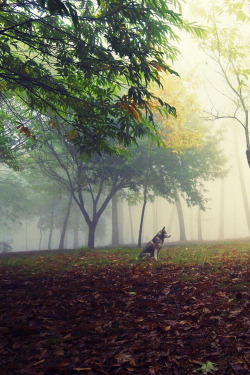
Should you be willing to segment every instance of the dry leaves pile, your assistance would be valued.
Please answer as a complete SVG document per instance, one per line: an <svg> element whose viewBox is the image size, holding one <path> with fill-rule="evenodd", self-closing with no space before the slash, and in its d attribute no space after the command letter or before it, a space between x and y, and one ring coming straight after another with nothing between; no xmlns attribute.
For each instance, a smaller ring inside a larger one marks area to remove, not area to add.
<svg viewBox="0 0 250 375"><path fill-rule="evenodd" d="M93 266L82 268L77 266L65 271L36 274L17 274L15 268L11 271L3 267L0 270L1 281L0 288L0 375L31 374L42 375L71 374L164 374L185 375L202 372L198 369L209 360L214 364L214 373L222 375L248 374L250 370L249 356L249 303L247 289L247 267L241 265L214 267L210 265L181 267L167 264L153 266L146 263L136 266L128 266L114 265L97 268Z"/></svg>

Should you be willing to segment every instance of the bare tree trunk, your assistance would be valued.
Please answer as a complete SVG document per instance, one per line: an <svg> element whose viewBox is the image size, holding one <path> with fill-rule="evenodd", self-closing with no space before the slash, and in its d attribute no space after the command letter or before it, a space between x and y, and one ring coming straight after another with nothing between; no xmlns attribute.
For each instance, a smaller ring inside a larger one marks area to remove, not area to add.
<svg viewBox="0 0 250 375"><path fill-rule="evenodd" d="M246 187L243 174L242 167L239 156L238 144L236 136L235 138L234 136L235 142L236 158L239 176L240 183L242 195L243 202L245 210L246 219L248 227L249 233L250 231L250 216L249 205L247 196Z"/></svg>
<svg viewBox="0 0 250 375"><path fill-rule="evenodd" d="M237 194L236 192L235 179L233 175L231 177L231 183L233 187L233 191L232 193L233 195L232 206L233 204L232 211L233 226L234 230L234 238L236 239L238 236L238 224L237 215L236 200Z"/></svg>
<svg viewBox="0 0 250 375"><path fill-rule="evenodd" d="M138 243L138 247L141 247L142 235L142 231L144 219L146 204L147 204L147 200L145 199L144 198L143 206L142 210L140 223L139 234Z"/></svg>
<svg viewBox="0 0 250 375"><path fill-rule="evenodd" d="M118 203L118 219L119 235L119 243L122 244L125 242L124 239L124 228L123 211L123 203L121 199Z"/></svg>
<svg viewBox="0 0 250 375"><path fill-rule="evenodd" d="M186 237L185 226L183 212L181 202L178 196L177 197L175 201L178 215L178 216L180 232L180 241L186 241Z"/></svg>
<svg viewBox="0 0 250 375"><path fill-rule="evenodd" d="M130 225L131 239L131 243L133 244L135 243L133 229L132 214L131 210L131 206L129 205L128 207L129 211Z"/></svg>
<svg viewBox="0 0 250 375"><path fill-rule="evenodd" d="M68 249L68 229L66 226L66 230L64 238L64 249Z"/></svg>
<svg viewBox="0 0 250 375"><path fill-rule="evenodd" d="M117 195L114 195L112 198L112 245L116 246L119 245L119 236L118 217L118 202Z"/></svg>
<svg viewBox="0 0 250 375"><path fill-rule="evenodd" d="M74 233L73 248L75 249L79 248L79 224L80 216L80 212L78 207L75 207L75 216Z"/></svg>
<svg viewBox="0 0 250 375"><path fill-rule="evenodd" d="M169 231L171 233L172 226L175 210L175 205L173 205L171 211L168 224L167 231Z"/></svg>
<svg viewBox="0 0 250 375"><path fill-rule="evenodd" d="M25 229L26 243L26 250L28 250L28 227L27 222L26 220Z"/></svg>
<svg viewBox="0 0 250 375"><path fill-rule="evenodd" d="M203 240L202 236L202 232L201 217L201 209L199 205L198 208L198 240L201 241Z"/></svg>
<svg viewBox="0 0 250 375"><path fill-rule="evenodd" d="M219 233L219 240L223 240L224 238L224 218L225 200L225 178L222 178L221 183L221 188L220 205L220 216Z"/></svg>
<svg viewBox="0 0 250 375"><path fill-rule="evenodd" d="M60 239L59 248L61 251L64 247L64 243L66 231L69 217L72 203L72 194L70 193L68 205L66 211L66 213L64 219L61 235Z"/></svg>
<svg viewBox="0 0 250 375"><path fill-rule="evenodd" d="M144 184L143 189L144 187L143 198L143 204L141 216L138 241L138 245L139 249L141 247L142 237L142 233L144 218L147 201L148 188L148 184L149 166L149 161L151 154L151 149L152 145L150 142L149 151L146 160L146 168Z"/></svg>
<svg viewBox="0 0 250 375"><path fill-rule="evenodd" d="M194 239L193 226L193 211L191 206L189 209L189 221L190 235L190 239L192 240Z"/></svg>
<svg viewBox="0 0 250 375"><path fill-rule="evenodd" d="M43 233L41 228L40 227L40 232L39 245L39 250L41 250L42 236Z"/></svg>
<svg viewBox="0 0 250 375"><path fill-rule="evenodd" d="M96 223L92 221L89 226L88 243L88 247L93 249L94 248L95 238L95 232L97 224Z"/></svg>
<svg viewBox="0 0 250 375"><path fill-rule="evenodd" d="M54 219L55 203L55 199L53 196L52 199L50 220L49 233L48 246L48 250L51 250L52 238L54 226Z"/></svg>
<svg viewBox="0 0 250 375"><path fill-rule="evenodd" d="M156 234L159 230L158 225L158 197L155 198L154 211L154 231Z"/></svg>

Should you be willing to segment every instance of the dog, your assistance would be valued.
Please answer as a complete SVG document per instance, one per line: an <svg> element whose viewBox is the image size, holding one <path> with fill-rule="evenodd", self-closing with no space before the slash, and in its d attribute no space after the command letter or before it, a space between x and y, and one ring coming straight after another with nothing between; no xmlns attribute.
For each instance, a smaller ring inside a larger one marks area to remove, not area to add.
<svg viewBox="0 0 250 375"><path fill-rule="evenodd" d="M139 256L139 258L149 257L148 258L154 257L156 261L157 260L159 259L159 253L163 244L165 238L168 238L172 236L166 232L165 227L163 227L163 229L158 232L154 237L146 246L141 252Z"/></svg>

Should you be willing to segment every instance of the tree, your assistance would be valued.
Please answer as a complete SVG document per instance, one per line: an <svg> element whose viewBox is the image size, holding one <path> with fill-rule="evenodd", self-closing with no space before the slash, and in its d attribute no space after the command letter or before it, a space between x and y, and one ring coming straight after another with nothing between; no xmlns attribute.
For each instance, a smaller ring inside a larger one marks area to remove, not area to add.
<svg viewBox="0 0 250 375"><path fill-rule="evenodd" d="M160 85L159 72L167 72L171 74L177 74L169 65L176 57L178 50L173 44L178 41L178 29L201 35L202 29L182 20L180 1L123 0L119 1L87 0L78 2L59 0L23 0L0 2L0 74L1 96L6 98L8 92L12 93L31 109L52 115L57 119L51 123L52 127L62 119L69 124L69 130L73 127L69 136L82 152L89 154L96 152L120 153L110 139L127 146L145 134L155 136L155 127L150 101L155 97L148 87L153 81ZM158 103L169 113L175 115L175 108L159 99ZM150 120L150 124L143 120L144 115Z"/></svg>
<svg viewBox="0 0 250 375"><path fill-rule="evenodd" d="M210 9L203 10L200 6L197 10L199 15L203 17L208 24L208 31L207 38L202 41L201 48L212 61L215 62L219 75L222 79L224 86L220 85L220 89L217 88L217 82L212 85L219 95L225 98L228 103L227 108L223 110L213 103L213 107L210 112L211 119L233 119L244 129L247 149L247 155L249 155L249 166L250 164L250 149L249 126L249 85L250 69L246 67L249 50L249 41L245 38L244 25L250 22L249 11L249 4L243 0L226 0L222 5L212 2ZM222 19L226 16L226 25Z"/></svg>
<svg viewBox="0 0 250 375"><path fill-rule="evenodd" d="M64 249L64 243L65 237L68 221L70 214L70 213L72 202L73 197L71 192L70 191L69 198L66 210L66 214L65 214L63 223L61 235L59 245L59 249L62 250Z"/></svg>
<svg viewBox="0 0 250 375"><path fill-rule="evenodd" d="M22 156L22 157L19 161L20 164L24 166L24 171L19 172L23 177L30 187L31 193L30 205L32 208L32 216L37 219L37 226L40 230L39 249L41 248L42 236L44 232L48 231L48 240L47 249L50 250L53 246L53 236L54 230L57 226L57 218L62 216L62 205L64 209L63 194L63 189L55 185L54 181L45 177L40 171L33 166L29 169L26 164L25 161L26 156Z"/></svg>
<svg viewBox="0 0 250 375"><path fill-rule="evenodd" d="M118 201L117 194L115 194L112 198L111 203L112 201L112 245L117 246L119 243L119 233L118 214Z"/></svg>
<svg viewBox="0 0 250 375"><path fill-rule="evenodd" d="M31 215L32 208L30 207L30 203L33 197L29 184L16 172L10 169L4 167L1 169L0 178L0 227L5 231L9 229L13 224L20 222L21 218L24 219Z"/></svg>
<svg viewBox="0 0 250 375"><path fill-rule="evenodd" d="M31 139L34 140L28 130L23 124L23 128L21 132L25 131L27 137L22 137L17 129L20 125L20 120L25 124L28 120L23 108L15 102L16 108L16 113L12 110L12 106L14 102L13 99L5 100L0 96L0 163L9 166L15 170L19 170L18 158L33 145Z"/></svg>
<svg viewBox="0 0 250 375"><path fill-rule="evenodd" d="M175 201L178 217L179 222L180 234L180 241L186 241L186 233L184 219L183 211L182 206L180 199L178 195L178 192L176 192L176 196Z"/></svg>
<svg viewBox="0 0 250 375"><path fill-rule="evenodd" d="M235 133L234 142L234 143L236 158L236 162L241 190L241 193L244 207L245 211L246 220L249 232L250 232L250 212L248 200L247 190L244 178L244 176L240 159L239 154L239 149L237 141L237 137Z"/></svg>
<svg viewBox="0 0 250 375"><path fill-rule="evenodd" d="M160 92L154 87L154 91L164 99L166 97L177 110L178 114L177 118L165 117L158 113L154 110L159 126L161 139L163 143L171 152L180 153L189 148L194 147L200 147L202 136L201 128L197 128L188 126L191 112L198 112L199 107L197 98L194 94L193 87L194 75L191 73L191 78L181 81L175 77L171 77L168 79L168 83ZM152 150L151 143L146 152L145 153L144 165L145 171L145 177L143 189L143 204L140 225L138 243L139 247L141 247L142 230L145 210L150 189L150 180L149 175L153 174L154 176L152 180L156 180L160 187L164 183L158 174L156 165L158 160L150 161L148 160L157 154L157 151L154 151L155 155L151 155ZM171 198L175 198L180 225L181 239L185 239L186 235L185 234L184 221L182 213L181 204L177 190L176 192L171 194ZM169 186L172 186L169 178L168 182ZM185 84L189 81L189 85Z"/></svg>
<svg viewBox="0 0 250 375"><path fill-rule="evenodd" d="M219 145L221 134L214 134L209 127L203 124L201 133L203 135L199 143L203 146L186 148L182 153L175 153L171 148L157 147L153 144L150 147L147 142L141 143L138 148L141 158L137 157L137 161L140 160L138 164L141 168L140 173L142 177L142 189L135 193L140 196L142 202L144 202L142 210L142 219L144 216L146 206L148 199L152 200L157 196L163 197L171 203L177 201L181 195L189 206L198 205L201 209L205 209L206 200L203 196L202 188L205 181L213 180L223 176L228 172L225 166L226 160ZM180 232L182 236L185 240L184 225L179 208ZM197 128L196 122L201 120L193 116L193 120L189 124L189 131L192 127ZM140 244L142 229L141 224L138 244ZM136 198L138 203L139 197Z"/></svg>
<svg viewBox="0 0 250 375"><path fill-rule="evenodd" d="M89 229L88 246L94 248L95 233L98 222L101 216L114 195L120 190L129 187L137 190L137 183L141 178L140 174L136 170L129 158L121 158L117 156L100 156L96 154L89 159L79 158L79 150L65 138L61 129L54 129L54 132L46 132L48 124L43 122L41 117L40 122L40 136L43 137L43 143L39 144L32 154L33 159L45 174L56 181L60 185L67 189L72 194L73 199L80 209ZM134 176L138 176L137 180ZM87 202L91 202L90 206Z"/></svg>
<svg viewBox="0 0 250 375"><path fill-rule="evenodd" d="M155 95L160 96L163 100L167 97L170 104L175 108L178 114L178 117L168 116L168 117L161 115L157 110L153 109L157 123L158 123L160 136L164 145L169 148L174 152L181 153L186 149L194 147L198 148L202 146L203 131L196 120L197 126L191 126L194 119L193 114L197 117L201 114L201 110L198 96L196 92L196 88L199 81L198 78L193 71L189 71L187 74L182 76L182 78L174 76L168 77L166 82L161 90L154 86L154 91Z"/></svg>

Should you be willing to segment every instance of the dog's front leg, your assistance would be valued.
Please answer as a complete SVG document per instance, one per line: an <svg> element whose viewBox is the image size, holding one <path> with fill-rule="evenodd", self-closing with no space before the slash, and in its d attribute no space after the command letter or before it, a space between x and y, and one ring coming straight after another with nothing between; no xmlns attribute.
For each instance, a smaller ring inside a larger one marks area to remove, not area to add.
<svg viewBox="0 0 250 375"><path fill-rule="evenodd" d="M155 249L154 252L154 256L155 260L158 260L158 249Z"/></svg>

